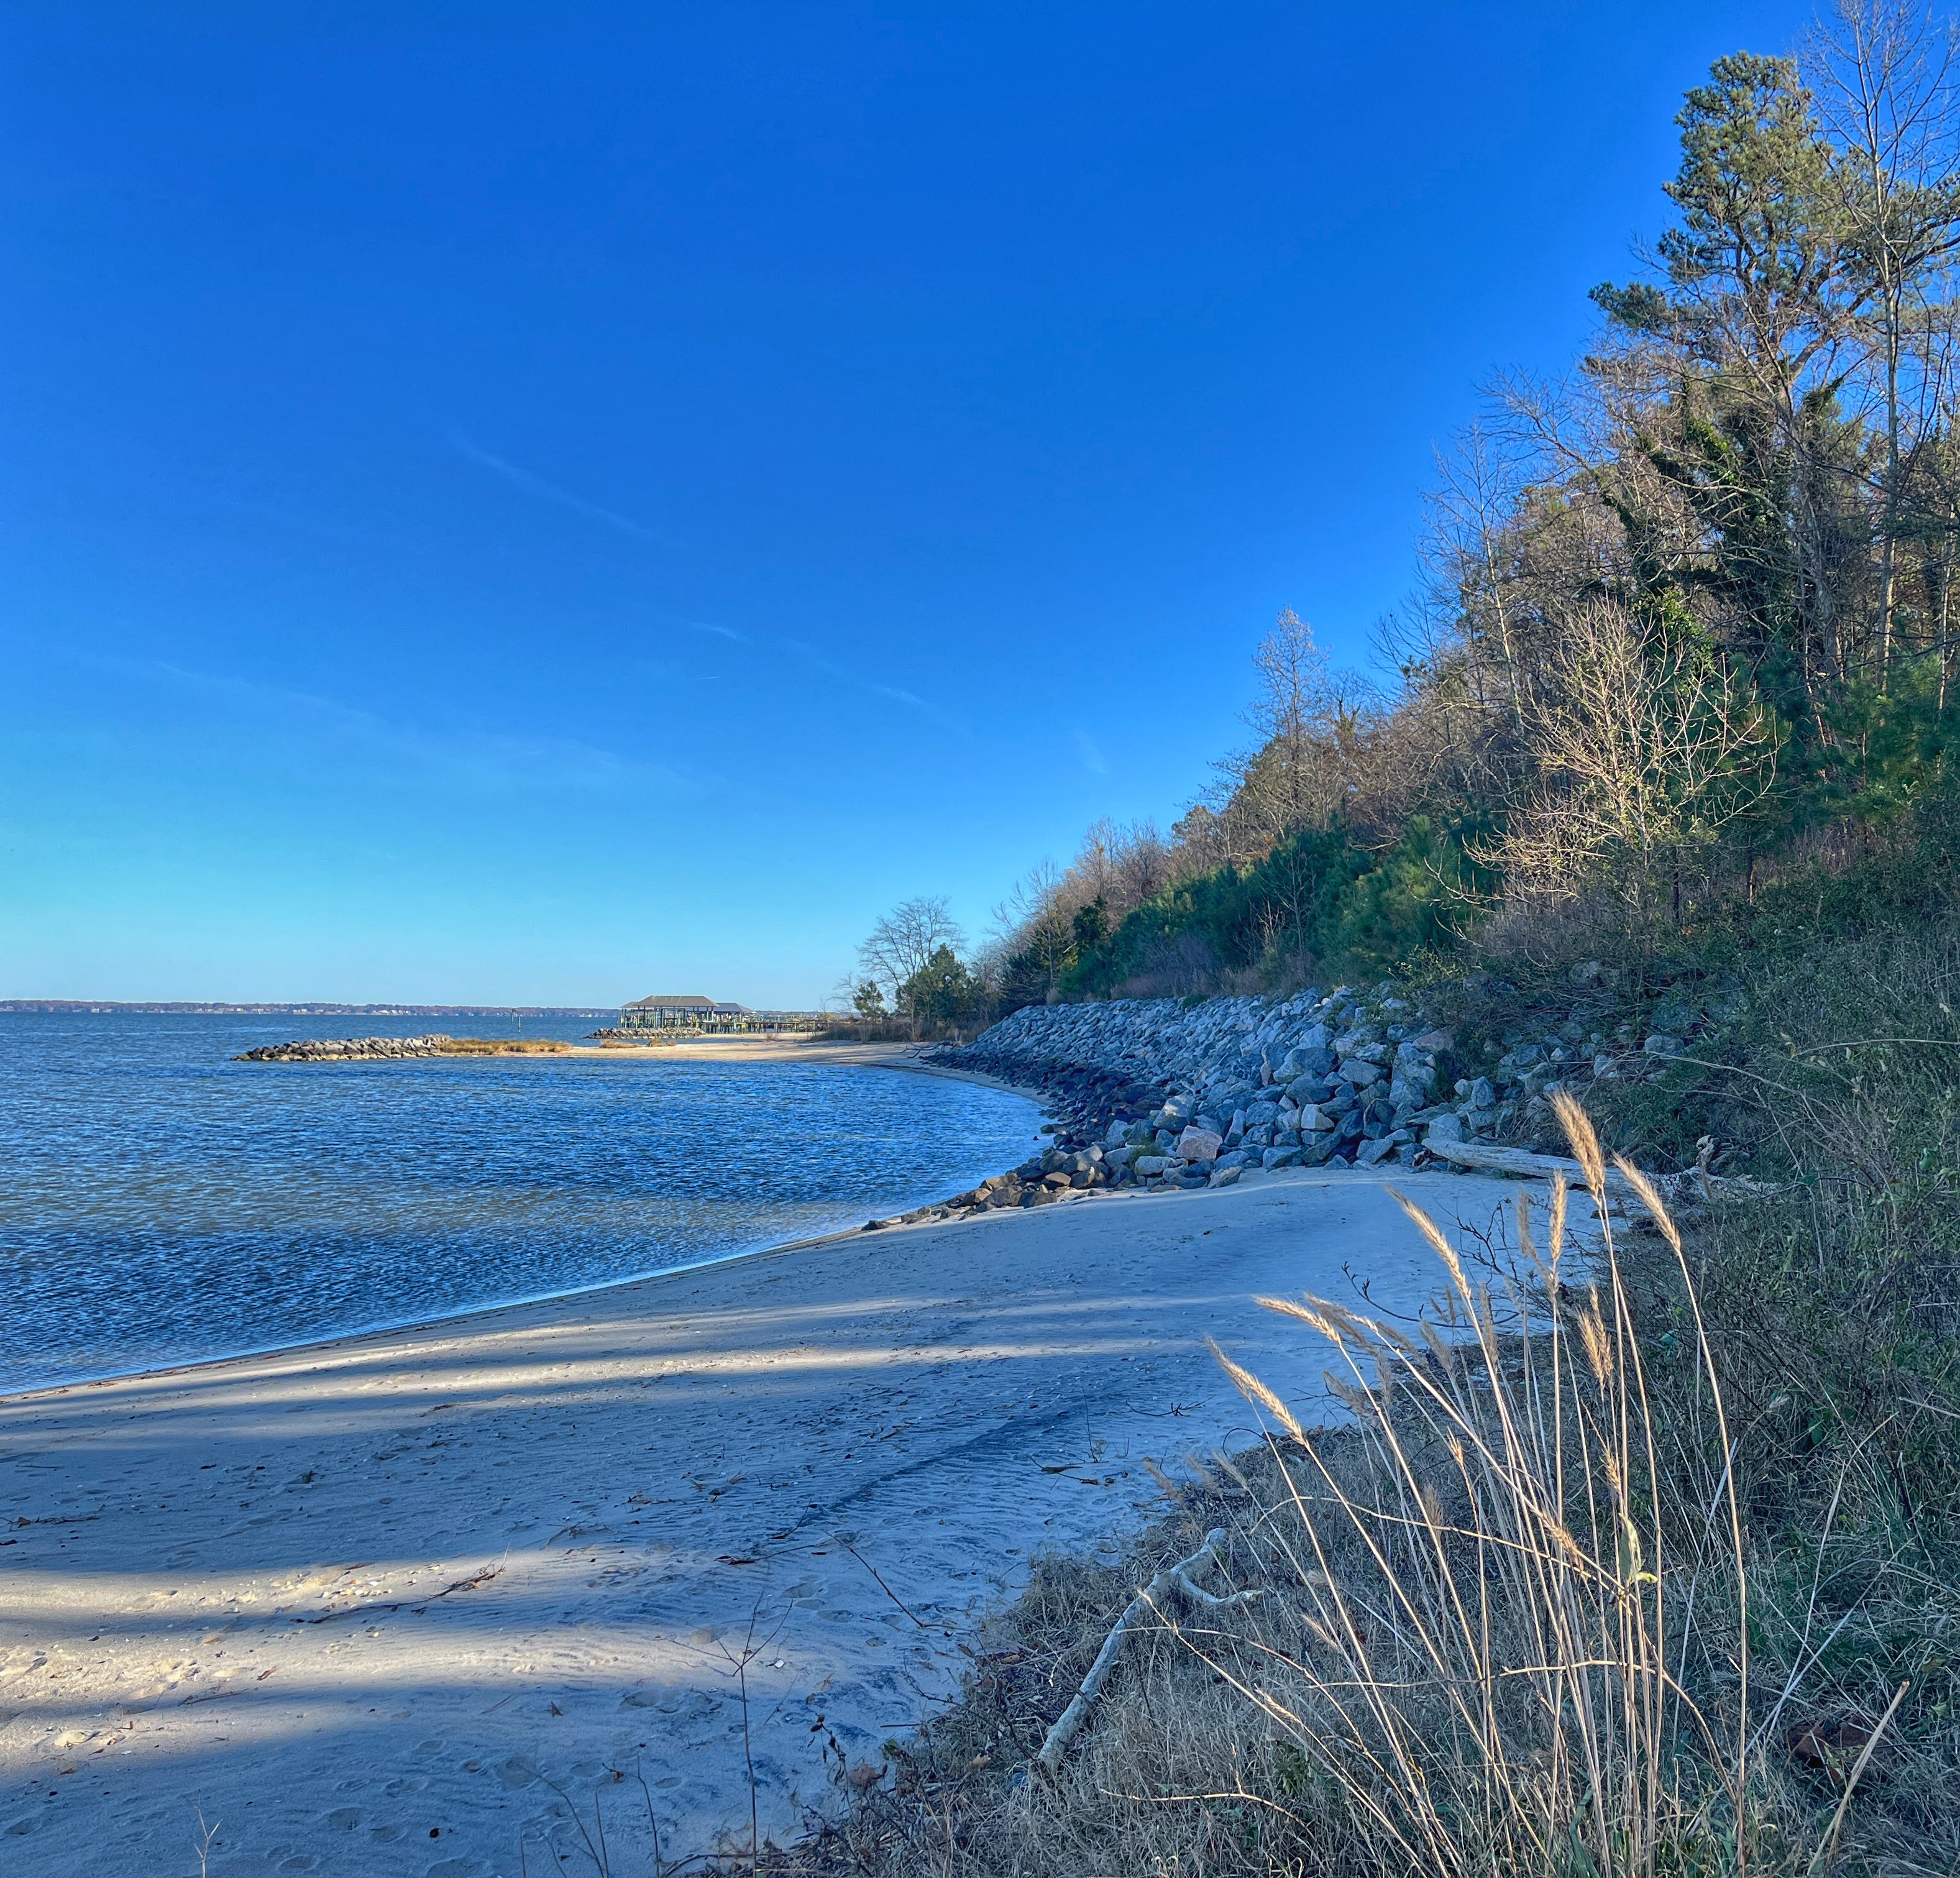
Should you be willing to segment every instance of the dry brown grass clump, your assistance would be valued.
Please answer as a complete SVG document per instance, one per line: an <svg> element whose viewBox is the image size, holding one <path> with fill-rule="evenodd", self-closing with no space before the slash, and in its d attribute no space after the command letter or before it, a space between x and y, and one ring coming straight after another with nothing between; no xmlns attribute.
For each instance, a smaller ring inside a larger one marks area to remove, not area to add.
<svg viewBox="0 0 1960 1878"><path fill-rule="evenodd" d="M571 1046L561 1040L549 1039L518 1039L448 1038L438 1046L438 1054L489 1055L557 1054L566 1052Z"/></svg>
<svg viewBox="0 0 1960 1878"><path fill-rule="evenodd" d="M1818 1543L1793 1561L1790 1525L1757 1520L1742 1463L1761 1432L1733 1425L1723 1385L1723 1332L1711 1333L1698 1303L1697 1258L1651 1195L1659 1237L1631 1245L1613 1230L1579 1259L1556 1187L1542 1224L1520 1205L1518 1270L1503 1275L1468 1271L1433 1223L1409 1208L1443 1260L1448 1288L1415 1335L1317 1298L1268 1300L1332 1344L1352 1426L1309 1431L1252 1374L1226 1364L1273 1425L1264 1449L1199 1467L1122 1564L1045 1559L954 1711L887 1755L891 1777L855 1792L846 1818L801 1849L797 1868L810 1872L1025 1874L1255 1873L1656 1874L1950 1870L1960 1842L1938 1797L1955 1784L1936 1701L1906 1698L1943 1666L1937 1650L1960 1605L1923 1570L1918 1610L1902 1594L1910 1577L1830 1536L1858 1486L1850 1459ZM1040 1746L1138 1587L1217 1526L1226 1535L1193 1594L1163 1591L1052 1778L1038 1763ZM1897 1682L1831 1655L1862 1624L1888 1626ZM1562 1116L1596 1195L1605 1173L1589 1124L1570 1103ZM1220 1606L1206 1598L1246 1590L1255 1600Z"/></svg>

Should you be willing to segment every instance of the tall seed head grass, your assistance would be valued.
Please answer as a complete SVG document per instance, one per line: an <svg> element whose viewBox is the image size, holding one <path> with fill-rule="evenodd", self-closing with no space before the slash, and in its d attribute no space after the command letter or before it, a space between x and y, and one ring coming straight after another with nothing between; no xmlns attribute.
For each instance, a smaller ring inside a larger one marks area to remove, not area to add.
<svg viewBox="0 0 1960 1878"><path fill-rule="evenodd" d="M1261 1300L1328 1337L1344 1371L1328 1379L1357 1418L1367 1464L1334 1466L1268 1388L1220 1353L1241 1391L1287 1431L1274 1444L1280 1488L1262 1523L1294 1582L1303 1640L1296 1650L1273 1637L1270 1669L1249 1688L1274 1744L1346 1817L1348 1847L1379 1869L1453 1874L1554 1872L1634 1878L1682 1870L1745 1872L1752 1857L1745 1758L1746 1628L1725 1622L1717 1641L1706 1614L1736 1615L1746 1604L1739 1525L1713 1539L1728 1488L1726 1428L1698 1316L1705 1418L1657 1417L1606 1201L1605 1157L1584 1112L1570 1103L1560 1112L1600 1216L1596 1245L1569 1245L1565 1189L1554 1184L1542 1256L1534 1250L1531 1202L1519 1200L1519 1240L1531 1278L1476 1281L1434 1219L1395 1195L1443 1262L1448 1287L1416 1339L1321 1298ZM1679 1240L1657 1192L1642 1192L1671 1245ZM1587 1280L1577 1296L1559 1275L1570 1253ZM1669 1534L1704 1534L1685 1552Z"/></svg>

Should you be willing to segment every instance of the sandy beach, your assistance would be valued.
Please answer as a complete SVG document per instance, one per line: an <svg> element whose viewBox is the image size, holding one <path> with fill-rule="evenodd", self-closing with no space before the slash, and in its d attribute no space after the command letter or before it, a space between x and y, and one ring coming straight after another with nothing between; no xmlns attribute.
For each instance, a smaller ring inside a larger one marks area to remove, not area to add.
<svg viewBox="0 0 1960 1878"><path fill-rule="evenodd" d="M1042 1545L1094 1545L1146 1519L1157 1500L1146 1466L1249 1440L1254 1424L1202 1345L1212 1335L1309 1414L1323 1402L1324 1348L1251 1297L1309 1288L1351 1297L1348 1267L1382 1305L1406 1310L1435 1288L1434 1260L1375 1175L1320 1171L1249 1177L1233 1188L1174 1195L1099 1195L1055 1207L839 1238L676 1276L282 1354L0 1400L0 1827L13 1868L42 1874L196 1873L202 1816L212 1873L498 1874L546 1870L597 1870L571 1816L601 1807L614 1871L647 1870L651 1805L667 1860L748 1842L752 1798L762 1833L785 1841L831 1794L838 1754L869 1760L956 1690L985 1610L1008 1597ZM1443 1218L1485 1227L1510 1192L1495 1181L1402 1172L1398 1183Z"/></svg>

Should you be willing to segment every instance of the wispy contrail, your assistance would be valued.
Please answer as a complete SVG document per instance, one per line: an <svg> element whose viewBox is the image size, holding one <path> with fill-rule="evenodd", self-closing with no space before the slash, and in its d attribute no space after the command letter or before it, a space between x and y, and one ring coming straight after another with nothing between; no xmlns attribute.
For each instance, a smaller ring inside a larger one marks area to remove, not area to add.
<svg viewBox="0 0 1960 1878"><path fill-rule="evenodd" d="M898 703L924 714L963 738L972 735L964 725L948 719L932 702L905 689L868 678L828 658L807 641L789 636L745 632L724 625L686 618L644 601L638 603L676 626L697 633L713 635L741 645L754 647L762 654L786 653L809 669L854 691Z"/></svg>
<svg viewBox="0 0 1960 1878"><path fill-rule="evenodd" d="M468 460L500 475L518 487L648 543L659 544L663 538L640 524L612 510L587 501L481 449L460 434L452 439L453 447Z"/></svg>

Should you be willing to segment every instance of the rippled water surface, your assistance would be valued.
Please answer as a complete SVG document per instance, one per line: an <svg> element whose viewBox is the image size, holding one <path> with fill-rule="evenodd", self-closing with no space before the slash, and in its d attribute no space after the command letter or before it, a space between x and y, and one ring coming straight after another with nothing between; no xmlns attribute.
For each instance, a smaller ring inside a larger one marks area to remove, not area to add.
<svg viewBox="0 0 1960 1878"><path fill-rule="evenodd" d="M401 1033L466 1024L398 1020L62 1014L0 1017L0 1390L79 1380L396 1324L630 1278L839 1227L943 1196L1024 1157L1038 1114L1023 1098L949 1079L854 1066L641 1060L430 1060L334 1065L247 1065L228 1060L247 1048L296 1036ZM531 1024L527 1033L578 1036L590 1023Z"/></svg>

